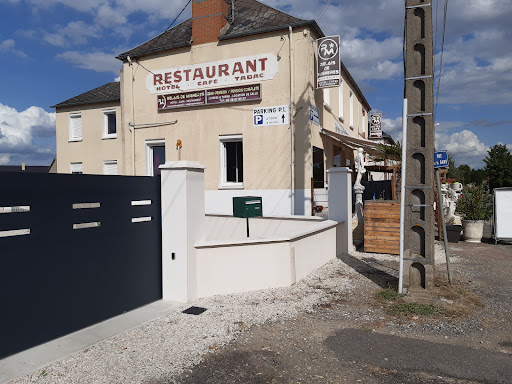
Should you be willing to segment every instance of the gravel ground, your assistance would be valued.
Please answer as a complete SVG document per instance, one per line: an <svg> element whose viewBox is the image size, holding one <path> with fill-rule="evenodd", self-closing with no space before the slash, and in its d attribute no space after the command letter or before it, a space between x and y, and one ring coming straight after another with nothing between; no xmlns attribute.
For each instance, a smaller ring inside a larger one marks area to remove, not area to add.
<svg viewBox="0 0 512 384"><path fill-rule="evenodd" d="M271 289L240 294L219 296L195 301L192 305L207 308L206 312L198 316L184 314L180 311L160 318L88 348L24 377L13 380L10 384L33 383L167 383L188 374L192 369L224 346L231 345L255 325L272 324L284 326L289 322L309 314L330 317L329 308L336 304L350 301L361 302L365 305L354 306L342 313L333 312L332 316L364 326L372 327L385 319L381 310L366 305L375 291L376 284L382 288L396 283L398 272L396 255L375 254L354 252L327 264L290 288ZM389 334L423 332L454 336L462 334L472 327L476 330L482 329L476 320L466 324L455 321L441 324L432 323L426 324L410 322L387 324ZM436 242L436 259L438 271L446 268L443 245ZM462 255L455 253L450 261L455 265L461 261Z"/></svg>
<svg viewBox="0 0 512 384"><path fill-rule="evenodd" d="M152 321L132 330L116 336L50 365L25 377L13 380L11 384L32 383L147 383L163 377L178 375L184 370L199 363L203 355L214 352L218 348L231 342L251 326L272 322L282 322L296 317L300 314L314 311L317 306L330 302L352 291L360 275L337 258L311 274L291 288L270 289L240 294L219 296L195 301L192 305L207 308L206 312L198 316L184 314L180 311Z"/></svg>

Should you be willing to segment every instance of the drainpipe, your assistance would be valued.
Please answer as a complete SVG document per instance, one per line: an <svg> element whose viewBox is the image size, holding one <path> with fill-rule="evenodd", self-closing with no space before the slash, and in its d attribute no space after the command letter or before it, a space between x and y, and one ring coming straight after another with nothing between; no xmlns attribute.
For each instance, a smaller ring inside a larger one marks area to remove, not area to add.
<svg viewBox="0 0 512 384"><path fill-rule="evenodd" d="M129 124L130 128L131 127L135 125L134 116L134 79L133 64L131 59L130 56L126 56L129 63L131 70L131 82L130 80L131 88L131 121ZM132 173L134 177L136 175L135 166L135 127L131 128L132 138Z"/></svg>
<svg viewBox="0 0 512 384"><path fill-rule="evenodd" d="M293 122L294 98L293 60L293 52L292 35L293 31L291 26L289 26L289 56L290 88L290 103L289 107L290 135L290 185L291 207L291 215L295 215L295 190L295 179L294 174L295 170L294 147L294 126Z"/></svg>

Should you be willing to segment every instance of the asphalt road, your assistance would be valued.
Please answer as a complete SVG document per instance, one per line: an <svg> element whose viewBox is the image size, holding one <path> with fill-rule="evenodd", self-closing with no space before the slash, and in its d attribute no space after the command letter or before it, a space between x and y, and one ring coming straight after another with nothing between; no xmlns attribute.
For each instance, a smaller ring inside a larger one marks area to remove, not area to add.
<svg viewBox="0 0 512 384"><path fill-rule="evenodd" d="M148 384L178 383L182 384L293 383L446 384L490 383L499 384L512 383L512 247L506 245L458 243L452 245L452 253L458 256L458 262L452 265L454 279L472 289L481 299L485 306L462 318L423 319L391 317L375 304L375 294L383 285L393 283L394 278L386 273L386 267L367 259L346 258L346 262L368 279L353 295L340 299L337 303L300 316L294 320L254 327L240 337L235 343L219 349L209 355L197 366L178 377Z"/></svg>

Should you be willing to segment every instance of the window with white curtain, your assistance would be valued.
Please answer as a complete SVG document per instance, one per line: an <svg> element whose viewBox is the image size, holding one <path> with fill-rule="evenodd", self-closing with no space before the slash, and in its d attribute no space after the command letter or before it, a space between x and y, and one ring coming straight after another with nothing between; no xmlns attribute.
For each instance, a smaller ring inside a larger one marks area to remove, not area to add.
<svg viewBox="0 0 512 384"><path fill-rule="evenodd" d="M75 113L69 115L69 141L81 141L82 139L82 124L81 113Z"/></svg>
<svg viewBox="0 0 512 384"><path fill-rule="evenodd" d="M339 100L338 98L339 104L339 110L338 114L339 118L344 119L344 115L343 95L343 82L344 81L340 80L340 84L338 89L339 91Z"/></svg>
<svg viewBox="0 0 512 384"><path fill-rule="evenodd" d="M354 126L354 105L353 94L354 93L350 92L350 109L349 124L352 129Z"/></svg>
<svg viewBox="0 0 512 384"><path fill-rule="evenodd" d="M330 88L324 88L323 91L324 104L330 107Z"/></svg>

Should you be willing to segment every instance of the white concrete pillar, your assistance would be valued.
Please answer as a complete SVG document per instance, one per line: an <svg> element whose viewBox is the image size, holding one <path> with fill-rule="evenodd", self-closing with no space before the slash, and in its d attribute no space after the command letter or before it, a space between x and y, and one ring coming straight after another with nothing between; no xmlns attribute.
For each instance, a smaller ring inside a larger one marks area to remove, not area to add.
<svg viewBox="0 0 512 384"><path fill-rule="evenodd" d="M204 173L206 167L197 162L185 161L167 162L159 167L161 171L162 249L163 295L163 300L185 303L197 298L197 282L196 251L194 245L202 236L205 213Z"/></svg>
<svg viewBox="0 0 512 384"><path fill-rule="evenodd" d="M327 170L328 180L328 219L339 222L337 233L337 255L344 253L349 253L354 249L352 235L352 187L351 176L352 170L346 167L334 167Z"/></svg>

